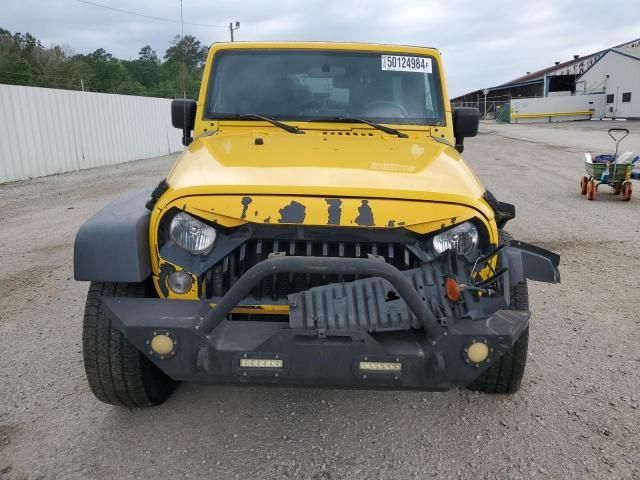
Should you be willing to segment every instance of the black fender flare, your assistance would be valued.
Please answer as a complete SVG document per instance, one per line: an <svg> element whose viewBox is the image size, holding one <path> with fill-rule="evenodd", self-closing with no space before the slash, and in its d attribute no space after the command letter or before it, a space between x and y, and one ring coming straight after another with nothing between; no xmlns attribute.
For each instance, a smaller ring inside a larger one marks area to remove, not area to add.
<svg viewBox="0 0 640 480"><path fill-rule="evenodd" d="M74 246L74 278L78 281L125 282L142 282L151 276L149 244L149 228L150 212L145 205L151 193L150 189L127 192L111 202L83 224L76 235Z"/></svg>
<svg viewBox="0 0 640 480"><path fill-rule="evenodd" d="M524 242L512 240L509 246L505 250L506 267L509 269L509 280L514 285L525 279L529 279L546 283L560 283L560 274L559 269L560 257L558 254Z"/></svg>
<svg viewBox="0 0 640 480"><path fill-rule="evenodd" d="M485 200L494 211L496 223L499 229L502 229L508 222L516 217L516 211L514 205L504 202L498 201L492 193L487 189L482 196Z"/></svg>

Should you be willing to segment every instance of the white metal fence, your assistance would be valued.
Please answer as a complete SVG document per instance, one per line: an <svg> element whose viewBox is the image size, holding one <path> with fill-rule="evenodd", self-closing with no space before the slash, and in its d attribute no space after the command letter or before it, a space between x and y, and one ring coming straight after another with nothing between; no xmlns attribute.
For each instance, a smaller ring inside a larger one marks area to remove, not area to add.
<svg viewBox="0 0 640 480"><path fill-rule="evenodd" d="M170 111L170 100L166 99L6 85L0 85L0 183L120 163L167 154L181 150L181 133L171 126Z"/></svg>

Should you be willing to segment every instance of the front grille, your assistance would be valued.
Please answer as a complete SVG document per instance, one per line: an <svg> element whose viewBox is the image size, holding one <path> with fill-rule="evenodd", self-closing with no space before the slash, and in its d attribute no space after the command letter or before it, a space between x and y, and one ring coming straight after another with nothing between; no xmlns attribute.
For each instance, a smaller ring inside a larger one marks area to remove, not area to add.
<svg viewBox="0 0 640 480"><path fill-rule="evenodd" d="M365 243L274 240L250 240L239 247L204 274L206 298L222 297L239 277L255 264L268 258L270 253L284 253L289 256L316 256L358 258L366 258L371 254L381 256L390 264L401 270L415 268L422 263L419 258L402 244L380 243ZM265 279L254 288L250 296L259 301L276 301L286 299L287 295L331 283L347 282L355 280L361 277L350 275L312 274L295 274L291 273L274 275Z"/></svg>

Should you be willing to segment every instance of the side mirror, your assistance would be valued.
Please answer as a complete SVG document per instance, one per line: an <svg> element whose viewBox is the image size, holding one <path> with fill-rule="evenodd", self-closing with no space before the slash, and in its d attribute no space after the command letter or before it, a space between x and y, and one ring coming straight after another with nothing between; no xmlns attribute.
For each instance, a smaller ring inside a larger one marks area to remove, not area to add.
<svg viewBox="0 0 640 480"><path fill-rule="evenodd" d="M477 108L465 107L459 107L453 109L453 125L455 140L455 148L461 153L463 152L464 148L463 142L465 137L472 137L476 136L478 131L480 118L480 113Z"/></svg>
<svg viewBox="0 0 640 480"><path fill-rule="evenodd" d="M189 145L193 139L191 135L195 125L197 102L191 99L174 99L171 104L171 114L173 127L183 130L183 135L182 142L184 146Z"/></svg>

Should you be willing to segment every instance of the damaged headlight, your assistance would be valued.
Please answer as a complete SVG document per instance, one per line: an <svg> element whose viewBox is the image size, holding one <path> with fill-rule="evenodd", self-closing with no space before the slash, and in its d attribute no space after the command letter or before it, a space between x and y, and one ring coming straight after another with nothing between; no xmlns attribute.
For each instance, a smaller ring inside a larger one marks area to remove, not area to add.
<svg viewBox="0 0 640 480"><path fill-rule="evenodd" d="M479 243L479 235L476 226L470 222L465 222L433 237L432 242L433 248L436 253L440 254L448 250L452 250L461 255L466 256L470 255L476 251Z"/></svg>
<svg viewBox="0 0 640 480"><path fill-rule="evenodd" d="M169 229L170 237L177 245L193 254L206 254L211 250L216 238L216 233L215 229L201 221L184 212L180 212L173 217Z"/></svg>

